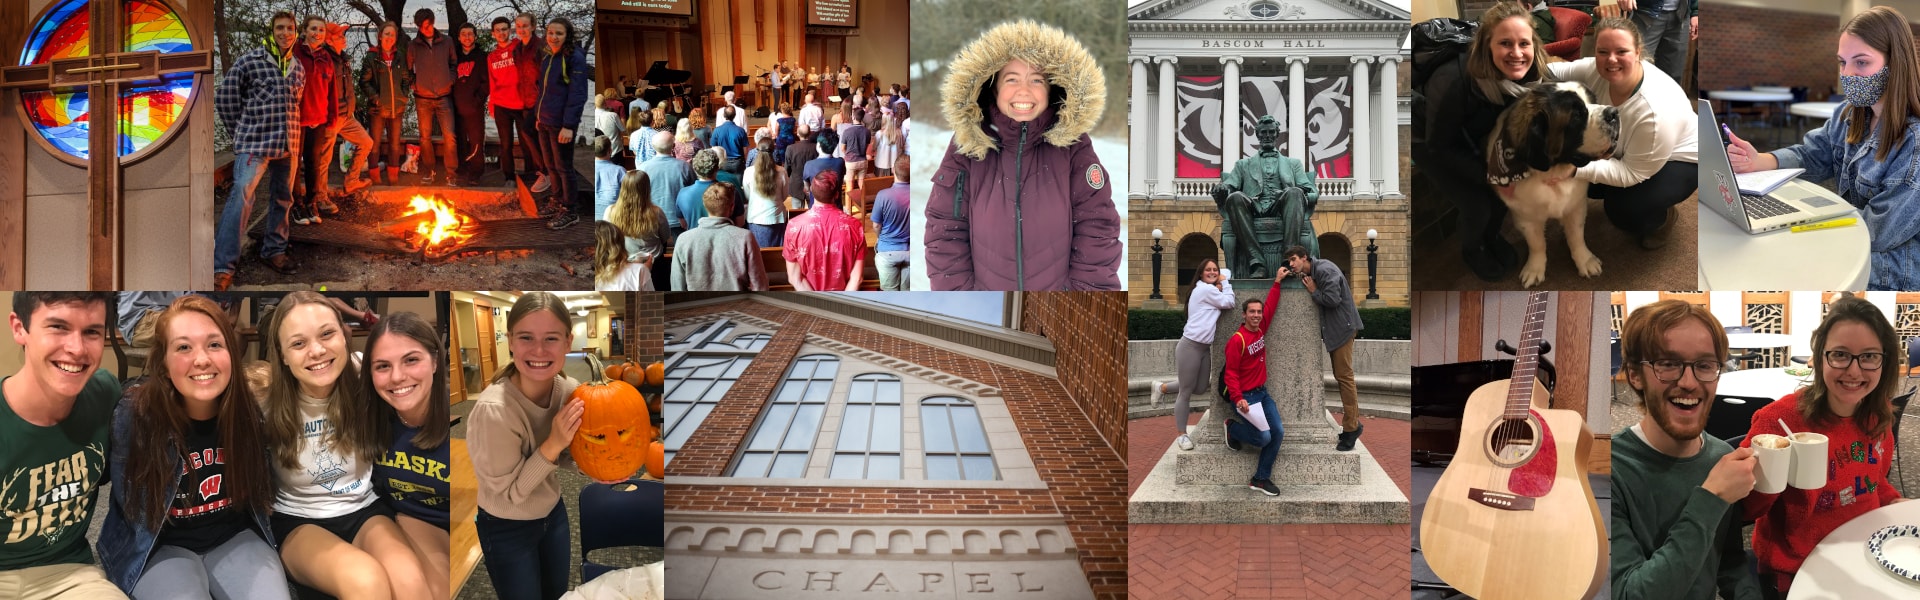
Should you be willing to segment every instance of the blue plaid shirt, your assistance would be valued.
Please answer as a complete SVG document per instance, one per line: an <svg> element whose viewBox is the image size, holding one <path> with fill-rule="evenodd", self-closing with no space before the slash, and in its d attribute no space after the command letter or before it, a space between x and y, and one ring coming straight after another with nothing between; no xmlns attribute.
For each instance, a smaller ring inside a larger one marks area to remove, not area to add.
<svg viewBox="0 0 1920 600"><path fill-rule="evenodd" d="M237 154L249 154L270 158L279 158L297 151L299 110L298 105L303 90L304 68L289 56L282 61L269 52L270 41L242 55L230 69L225 78L216 88L216 110L221 121L226 124L233 140L233 151Z"/></svg>

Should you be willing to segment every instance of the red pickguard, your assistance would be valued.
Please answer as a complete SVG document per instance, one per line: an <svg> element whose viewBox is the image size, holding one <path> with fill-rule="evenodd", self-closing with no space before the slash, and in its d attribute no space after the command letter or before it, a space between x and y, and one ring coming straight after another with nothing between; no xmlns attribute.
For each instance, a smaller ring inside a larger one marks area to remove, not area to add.
<svg viewBox="0 0 1920 600"><path fill-rule="evenodd" d="M1512 470L1509 477L1509 489L1515 494L1536 498L1545 498L1552 489L1556 474L1557 462L1557 450L1553 433L1549 430L1547 422L1537 411L1529 409L1529 413L1540 426L1539 445L1533 457L1527 462Z"/></svg>

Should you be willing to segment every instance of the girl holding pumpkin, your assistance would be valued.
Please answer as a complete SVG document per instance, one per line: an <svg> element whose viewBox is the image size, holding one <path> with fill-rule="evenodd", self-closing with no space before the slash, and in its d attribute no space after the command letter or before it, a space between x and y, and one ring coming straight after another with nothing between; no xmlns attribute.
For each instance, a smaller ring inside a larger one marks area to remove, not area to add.
<svg viewBox="0 0 1920 600"><path fill-rule="evenodd" d="M578 382L561 373L572 342L572 318L563 300L550 292L528 292L515 302L507 315L511 360L481 393L469 419L468 444L478 489L476 529L489 575L500 597L552 600L563 594L568 587L571 545L567 514L555 472L584 420L585 402L572 398Z"/></svg>
<svg viewBox="0 0 1920 600"><path fill-rule="evenodd" d="M365 394L347 346L351 333L337 309L318 293L300 290L287 295L275 309L266 331L270 375L264 397L265 432L278 485L271 518L272 535L281 540L280 557L294 580L344 600L429 597L424 567L393 518L393 509L379 501L372 484L372 467L383 451L373 399Z"/></svg>
<svg viewBox="0 0 1920 600"><path fill-rule="evenodd" d="M375 408L377 440L385 440L387 449L373 467L374 489L399 513L394 518L410 546L426 568L428 587L432 598L448 598L449 534L449 460L448 371L446 354L434 327L416 313L400 312L377 322L370 333L362 381L363 393L385 400Z"/></svg>
<svg viewBox="0 0 1920 600"><path fill-rule="evenodd" d="M275 493L259 412L246 383L235 368L229 340L238 340L223 310L206 297L189 295L178 298L158 316L154 328L155 349L146 362L150 379L114 410L110 459L111 503L98 545L101 561L112 582L132 597L222 597L284 599L291 597L267 518Z"/></svg>

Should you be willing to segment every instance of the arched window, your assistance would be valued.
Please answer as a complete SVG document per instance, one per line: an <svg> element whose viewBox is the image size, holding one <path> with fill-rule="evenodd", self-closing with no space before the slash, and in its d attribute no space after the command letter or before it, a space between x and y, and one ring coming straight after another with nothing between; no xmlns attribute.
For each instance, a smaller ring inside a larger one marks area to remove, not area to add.
<svg viewBox="0 0 1920 600"><path fill-rule="evenodd" d="M920 404L927 480L995 480L999 477L978 410L971 401L951 396L938 396L922 400Z"/></svg>
<svg viewBox="0 0 1920 600"><path fill-rule="evenodd" d="M829 477L839 479L895 480L901 478L902 420L901 414L902 384L899 377L885 374L863 374L853 378L848 395Z"/></svg>
<svg viewBox="0 0 1920 600"><path fill-rule="evenodd" d="M816 354L795 359L768 409L749 437L749 444L731 475L741 477L799 478L805 475L807 461L826 409L839 361L835 356Z"/></svg>

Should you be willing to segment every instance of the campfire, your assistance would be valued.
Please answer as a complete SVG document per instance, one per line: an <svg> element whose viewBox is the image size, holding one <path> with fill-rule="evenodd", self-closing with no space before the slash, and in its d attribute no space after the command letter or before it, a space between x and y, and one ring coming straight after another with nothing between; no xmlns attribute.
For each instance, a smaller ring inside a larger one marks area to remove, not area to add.
<svg viewBox="0 0 1920 600"><path fill-rule="evenodd" d="M443 196L436 194L431 196L414 195L410 198L406 209L398 218L381 224L382 229L393 227L402 229L399 236L409 252L417 252L429 259L438 259L456 252L474 237L474 220L459 210Z"/></svg>

